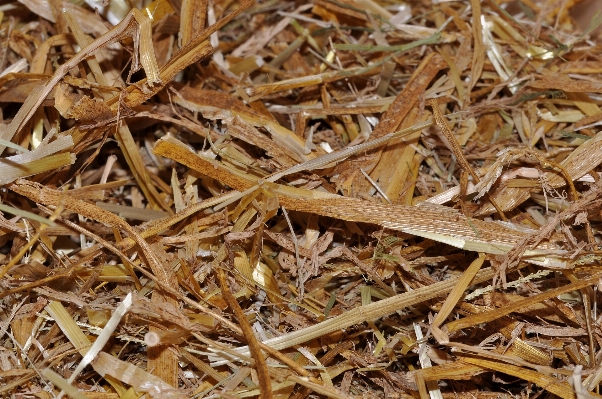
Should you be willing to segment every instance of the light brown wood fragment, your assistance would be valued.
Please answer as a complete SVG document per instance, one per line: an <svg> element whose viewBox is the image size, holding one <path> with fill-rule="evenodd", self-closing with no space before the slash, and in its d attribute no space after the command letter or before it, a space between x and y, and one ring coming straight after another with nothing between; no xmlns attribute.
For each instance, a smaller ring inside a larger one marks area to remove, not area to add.
<svg viewBox="0 0 602 399"><path fill-rule="evenodd" d="M557 89L569 93L582 93L593 92L598 93L602 92L602 87L600 83L583 80L578 80L572 79L565 73L547 73L536 77L534 81L529 83L529 86L545 90Z"/></svg>
<svg viewBox="0 0 602 399"><path fill-rule="evenodd" d="M89 399L119 399L120 395L116 393L106 392L84 392L86 393L82 393Z"/></svg>
<svg viewBox="0 0 602 399"><path fill-rule="evenodd" d="M332 1L324 0L315 0L314 3L315 5L323 7L328 10L334 13L339 13L344 15L362 20L366 20L367 19L366 15L362 12L358 10L353 1L347 0L336 3Z"/></svg>
<svg viewBox="0 0 602 399"><path fill-rule="evenodd" d="M167 212L152 210L135 208L129 206L109 204L101 202L97 202L96 205L103 209L116 214L124 218L137 220L148 221L163 218L169 216Z"/></svg>

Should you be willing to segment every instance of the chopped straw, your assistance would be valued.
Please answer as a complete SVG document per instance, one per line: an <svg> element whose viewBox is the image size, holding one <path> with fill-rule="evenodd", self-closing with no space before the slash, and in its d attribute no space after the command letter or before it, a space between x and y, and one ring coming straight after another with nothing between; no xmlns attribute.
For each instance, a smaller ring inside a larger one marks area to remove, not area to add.
<svg viewBox="0 0 602 399"><path fill-rule="evenodd" d="M314 0L308 1L111 0L105 3L20 0L0 5L0 397L119 399L124 398L310 398L490 399L522 397L599 398L602 375L601 293L602 285L602 108L602 27L598 1L450 1Z"/></svg>

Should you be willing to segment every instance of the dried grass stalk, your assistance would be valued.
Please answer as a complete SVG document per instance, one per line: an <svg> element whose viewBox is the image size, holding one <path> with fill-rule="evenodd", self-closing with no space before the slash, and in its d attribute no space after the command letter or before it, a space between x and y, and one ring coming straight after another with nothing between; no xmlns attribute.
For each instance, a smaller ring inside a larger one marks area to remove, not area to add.
<svg viewBox="0 0 602 399"><path fill-rule="evenodd" d="M537 396L544 392L564 398L597 397L601 379L598 303L602 193L600 141L601 108L600 16L578 21L583 2L524 2L433 1L393 5L377 0L314 0L308 3L198 0L113 1L94 12L87 2L25 0L0 6L0 183L3 187L0 229L0 396L69 396L95 398L272 397L298 399L313 397L479 398L484 399Z"/></svg>

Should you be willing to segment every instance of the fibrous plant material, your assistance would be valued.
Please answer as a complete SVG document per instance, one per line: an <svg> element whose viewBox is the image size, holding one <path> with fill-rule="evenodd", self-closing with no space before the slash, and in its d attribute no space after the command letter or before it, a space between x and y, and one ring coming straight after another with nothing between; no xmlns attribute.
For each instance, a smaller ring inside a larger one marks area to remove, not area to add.
<svg viewBox="0 0 602 399"><path fill-rule="evenodd" d="M304 3L284 1L112 0L105 3L22 0L0 6L0 319L0 397L77 398L316 398L501 398L549 395L568 399L598 397L602 375L602 333L600 321L602 194L600 132L602 83L600 17L591 1L445 1L315 0Z"/></svg>

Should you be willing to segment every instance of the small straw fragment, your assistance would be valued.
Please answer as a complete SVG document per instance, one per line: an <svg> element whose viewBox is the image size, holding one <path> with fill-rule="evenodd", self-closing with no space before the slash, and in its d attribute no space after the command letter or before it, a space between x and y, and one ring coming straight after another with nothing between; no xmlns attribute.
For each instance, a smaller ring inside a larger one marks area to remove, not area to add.
<svg viewBox="0 0 602 399"><path fill-rule="evenodd" d="M128 311L132 304L132 294L128 293L124 299L115 310L100 334L89 349L67 381L70 384L72 384L85 367L92 362L108 341L117 327L121 319ZM57 397L57 399L61 398L65 392L61 391Z"/></svg>
<svg viewBox="0 0 602 399"><path fill-rule="evenodd" d="M59 375L52 370L48 368L42 370L42 375L46 378L56 386L62 390L58 397L61 397L63 393L65 393L74 399L88 399L87 396L82 393L68 381L64 379Z"/></svg>

